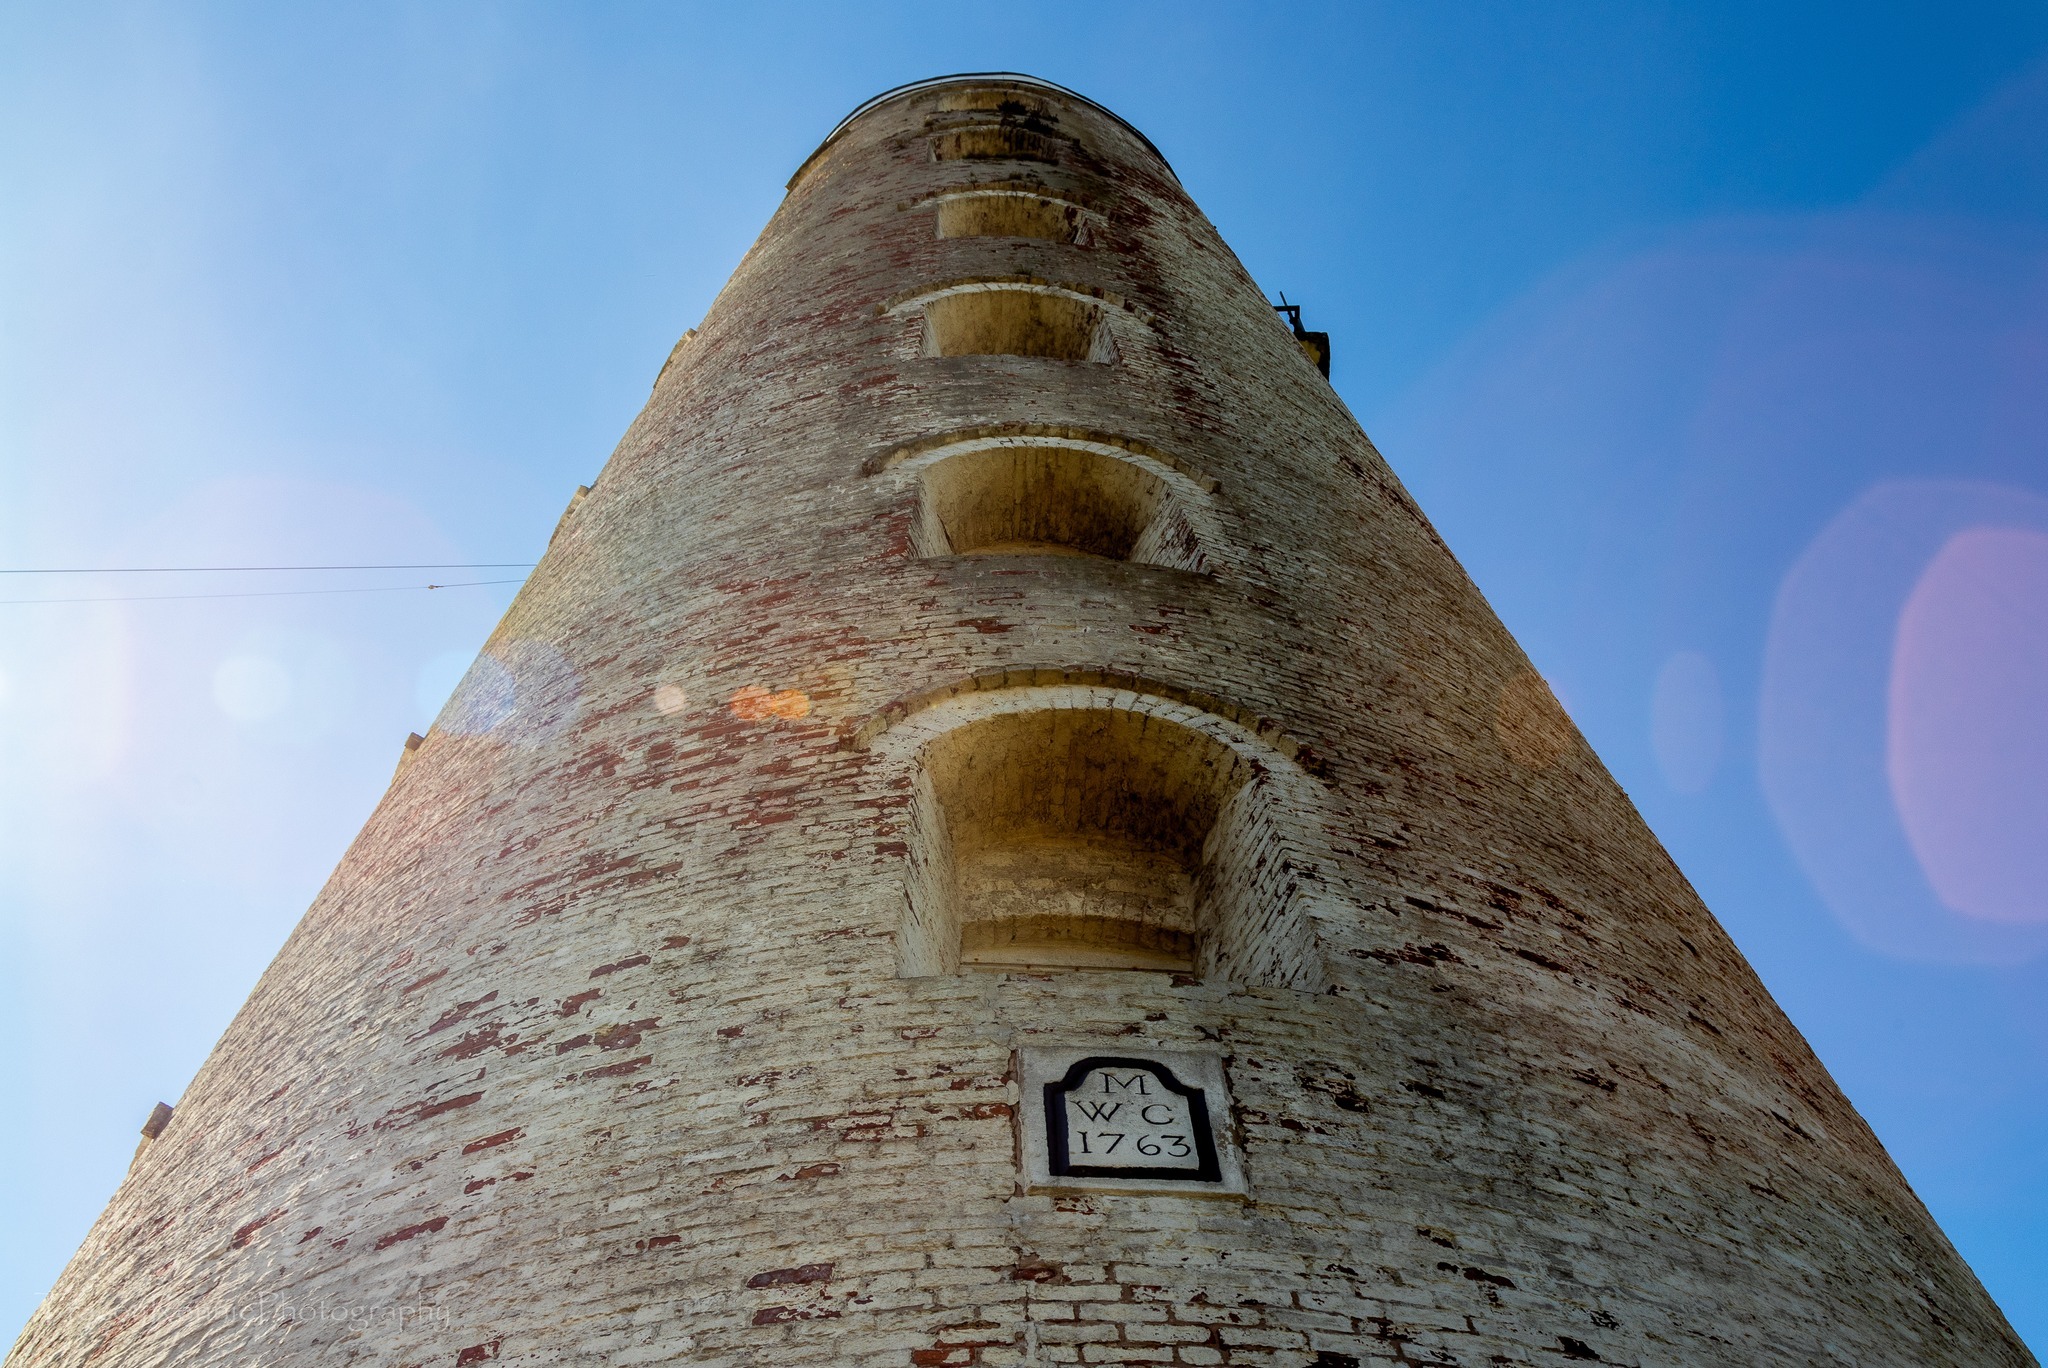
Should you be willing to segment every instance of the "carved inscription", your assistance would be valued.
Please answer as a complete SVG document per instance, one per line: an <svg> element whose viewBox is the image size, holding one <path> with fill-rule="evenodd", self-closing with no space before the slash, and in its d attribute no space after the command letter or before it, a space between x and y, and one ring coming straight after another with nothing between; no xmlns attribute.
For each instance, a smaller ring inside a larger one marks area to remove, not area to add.
<svg viewBox="0 0 2048 1368"><path fill-rule="evenodd" d="M1045 1083L1044 1112L1048 1166L1053 1176L1219 1182L1221 1177L1205 1091L1182 1081L1163 1062L1129 1057L1092 1056L1075 1061L1059 1079Z"/></svg>
<svg viewBox="0 0 2048 1368"><path fill-rule="evenodd" d="M1078 1089L1065 1095L1070 1156L1085 1161L1114 1162L1127 1167L1185 1167L1193 1160L1195 1123L1192 1109L1185 1097L1166 1095L1150 1071L1102 1067L1087 1074Z"/></svg>
<svg viewBox="0 0 2048 1368"><path fill-rule="evenodd" d="M1023 1048L1018 1051L1018 1154L1024 1188L1031 1192L1085 1191L1142 1195L1236 1198L1248 1195L1243 1159L1231 1136L1231 1109L1223 1057L1217 1053L1141 1048L1120 1042L1105 1049L1072 1046Z"/></svg>

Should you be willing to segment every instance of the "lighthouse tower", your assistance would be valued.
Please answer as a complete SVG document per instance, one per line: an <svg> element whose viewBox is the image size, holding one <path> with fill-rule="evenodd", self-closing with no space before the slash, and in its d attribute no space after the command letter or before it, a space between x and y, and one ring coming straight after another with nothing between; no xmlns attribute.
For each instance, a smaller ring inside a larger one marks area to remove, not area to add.
<svg viewBox="0 0 2048 1368"><path fill-rule="evenodd" d="M1694 894L1268 301L1141 133L1084 97L1026 76L933 79L877 97L829 135L707 316L670 355L648 403L324 889L13 1349L14 1365L1315 1365L2024 1365L2033 1361L1862 1122Z"/></svg>

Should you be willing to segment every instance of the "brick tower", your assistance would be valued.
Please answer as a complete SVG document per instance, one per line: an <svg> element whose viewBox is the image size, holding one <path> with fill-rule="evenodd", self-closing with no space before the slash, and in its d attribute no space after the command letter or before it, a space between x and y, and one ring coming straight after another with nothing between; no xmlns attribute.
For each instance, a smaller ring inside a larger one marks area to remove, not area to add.
<svg viewBox="0 0 2048 1368"><path fill-rule="evenodd" d="M1314 1365L2028 1365L2026 1350L1568 720L1288 329L1143 136L1095 103L1030 77L962 75L889 92L851 116L796 173L784 204L700 326L674 349L649 402L442 714L27 1329L9 1361L24 1368L95 1364Z"/></svg>

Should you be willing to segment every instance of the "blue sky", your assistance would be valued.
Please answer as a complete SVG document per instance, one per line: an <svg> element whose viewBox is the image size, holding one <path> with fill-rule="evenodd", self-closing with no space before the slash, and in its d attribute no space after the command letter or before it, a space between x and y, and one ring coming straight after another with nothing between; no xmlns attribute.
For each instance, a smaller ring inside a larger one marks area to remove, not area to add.
<svg viewBox="0 0 2048 1368"><path fill-rule="evenodd" d="M1032 15L981 5L13 5L0 9L0 566L530 561L775 206L788 174L850 106L895 83L954 70L1025 69L1093 95L1149 133L1258 279L1334 335L1335 384L2024 1336L2048 1337L2048 325L2048 9L1982 0L1963 16L1943 5L1092 5ZM114 1186L152 1103L175 1099L382 790L407 730L423 728L510 595L503 584L445 591L0 607L0 1097L0 1335L24 1320ZM331 586L313 575L156 582L0 577L0 599Z"/></svg>

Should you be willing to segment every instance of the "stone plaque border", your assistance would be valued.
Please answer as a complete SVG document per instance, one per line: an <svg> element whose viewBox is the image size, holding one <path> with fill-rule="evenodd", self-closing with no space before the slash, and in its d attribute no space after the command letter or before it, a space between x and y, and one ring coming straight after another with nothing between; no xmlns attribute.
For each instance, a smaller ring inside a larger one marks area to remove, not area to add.
<svg viewBox="0 0 2048 1368"><path fill-rule="evenodd" d="M1132 1056L1087 1056L1073 1063L1060 1079L1046 1082L1042 1088L1049 1174L1054 1177L1092 1177L1143 1180L1148 1179L1220 1182L1221 1176L1205 1089L1182 1083L1165 1063ZM1117 1069L1148 1073L1170 1092L1188 1100L1195 1164L1176 1168L1073 1163L1071 1152L1066 1099L1087 1074L1097 1069Z"/></svg>
<svg viewBox="0 0 2048 1368"><path fill-rule="evenodd" d="M1248 1195L1242 1162L1233 1139L1230 1103L1220 1054L1134 1048L1120 1040L1114 1044L1058 1049L1034 1048L1018 1050L1019 1109L1019 1153L1026 1192L1084 1191L1102 1193L1240 1197ZM1068 1152L1065 1097L1088 1073L1103 1067L1145 1070L1190 1104L1196 1151L1193 1165L1174 1168L1075 1164Z"/></svg>

